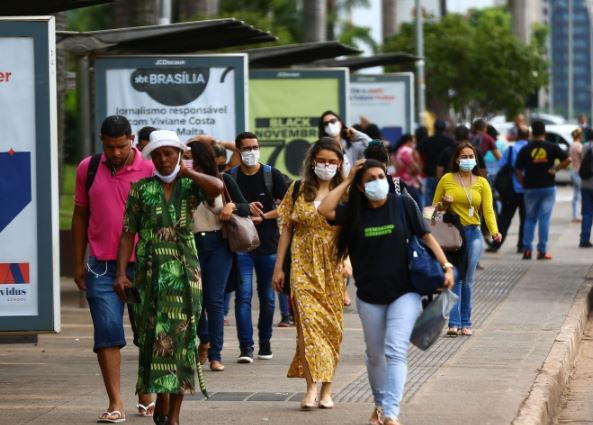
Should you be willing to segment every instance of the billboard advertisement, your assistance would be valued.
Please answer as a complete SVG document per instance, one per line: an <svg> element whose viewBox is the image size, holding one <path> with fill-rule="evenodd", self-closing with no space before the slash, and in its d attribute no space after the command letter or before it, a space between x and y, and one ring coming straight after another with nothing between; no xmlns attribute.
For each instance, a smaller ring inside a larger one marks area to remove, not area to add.
<svg viewBox="0 0 593 425"><path fill-rule="evenodd" d="M350 97L348 121L349 125L359 122L361 117L365 117L372 123L376 124L382 132L383 139L388 141L393 145L403 133L413 133L414 113L414 73L394 73L379 75L353 75L350 80Z"/></svg>
<svg viewBox="0 0 593 425"><path fill-rule="evenodd" d="M0 103L0 126L4 135L0 140L0 197L2 204L0 211L0 331L21 332L60 331L59 297L58 196L56 104L55 33L53 17L41 18L0 19Z"/></svg>
<svg viewBox="0 0 593 425"><path fill-rule="evenodd" d="M306 150L312 142L318 139L318 119L325 110L332 110L344 118L347 113L348 68L335 68L318 70L303 69L250 71L249 77L249 129L258 135L261 153L261 161L270 164L293 178L299 175Z"/></svg>
<svg viewBox="0 0 593 425"><path fill-rule="evenodd" d="M245 54L222 55L164 56L135 56L97 57L95 63L96 104L95 129L97 136L102 120L109 115L124 115L131 121L133 133L146 126L176 131L183 141L197 135L205 134L211 135L220 140L233 140L238 132L244 131L246 124L247 59ZM98 144L96 150L101 151ZM99 143L98 137L93 138Z"/></svg>

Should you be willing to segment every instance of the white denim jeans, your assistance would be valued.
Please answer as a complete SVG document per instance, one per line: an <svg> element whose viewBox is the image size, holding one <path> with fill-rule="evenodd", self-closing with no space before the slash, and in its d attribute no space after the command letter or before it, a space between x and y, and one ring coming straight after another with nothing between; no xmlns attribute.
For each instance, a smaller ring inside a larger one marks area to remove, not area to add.
<svg viewBox="0 0 593 425"><path fill-rule="evenodd" d="M422 310L420 294L414 293L406 293L390 304L386 305L365 303L357 297L357 307L363 328L366 346L366 363L368 376L374 399L375 405L384 409L384 416L398 418L407 372L407 359L410 337L416 320Z"/></svg>

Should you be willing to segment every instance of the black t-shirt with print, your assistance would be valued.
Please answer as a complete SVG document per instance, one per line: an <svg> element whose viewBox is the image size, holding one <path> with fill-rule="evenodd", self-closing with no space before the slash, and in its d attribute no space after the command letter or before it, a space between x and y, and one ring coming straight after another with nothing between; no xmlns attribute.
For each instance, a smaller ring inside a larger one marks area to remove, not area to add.
<svg viewBox="0 0 593 425"><path fill-rule="evenodd" d="M546 141L532 141L522 148L516 160L515 167L517 169L523 170L524 180L524 188L528 189L545 188L555 186L555 176L547 171L554 166L556 160L564 161L568 156L557 144Z"/></svg>
<svg viewBox="0 0 593 425"><path fill-rule="evenodd" d="M404 206L407 222L413 233L420 238L429 232L424 223L421 213L413 199L407 195L400 196L401 204L397 200L397 195L388 194L388 202L378 208L365 208L362 212L359 227L349 244L349 254L353 269L353 275L357 289L357 295L362 301L373 304L389 304L405 293L413 290L409 280L408 262L406 236L408 232L403 229L403 222L397 212L398 207ZM346 205L340 205L336 210L336 217L335 224L344 225L346 217Z"/></svg>
<svg viewBox="0 0 593 425"><path fill-rule="evenodd" d="M259 201L263 206L263 213L267 212L275 208L275 201L283 198L287 188L283 175L276 169L272 167L272 184L273 194L269 193L266 187L264 177L264 167L260 166L258 172L252 175L247 175L242 172L240 168L237 171L237 183L241 191L248 203ZM253 251L254 255L270 255L276 253L279 236L279 232L277 220L265 220L256 226L260 240L260 246Z"/></svg>

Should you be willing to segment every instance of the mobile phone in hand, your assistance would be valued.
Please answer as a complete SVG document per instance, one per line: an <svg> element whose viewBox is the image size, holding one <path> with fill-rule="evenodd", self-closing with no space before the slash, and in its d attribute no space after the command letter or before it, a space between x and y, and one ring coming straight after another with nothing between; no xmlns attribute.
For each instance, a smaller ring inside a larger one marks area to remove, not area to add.
<svg viewBox="0 0 593 425"><path fill-rule="evenodd" d="M135 287L134 287L129 286L124 288L127 300L126 303L129 304L136 304L140 302L140 295L139 290Z"/></svg>

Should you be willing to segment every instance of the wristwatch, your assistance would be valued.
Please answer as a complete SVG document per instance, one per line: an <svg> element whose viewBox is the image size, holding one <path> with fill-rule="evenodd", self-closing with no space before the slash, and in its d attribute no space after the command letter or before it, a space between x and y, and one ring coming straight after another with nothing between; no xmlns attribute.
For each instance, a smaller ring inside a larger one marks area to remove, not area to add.
<svg viewBox="0 0 593 425"><path fill-rule="evenodd" d="M451 262L446 262L442 265L442 269L445 271L449 269L453 269L454 268L453 264L449 263Z"/></svg>

